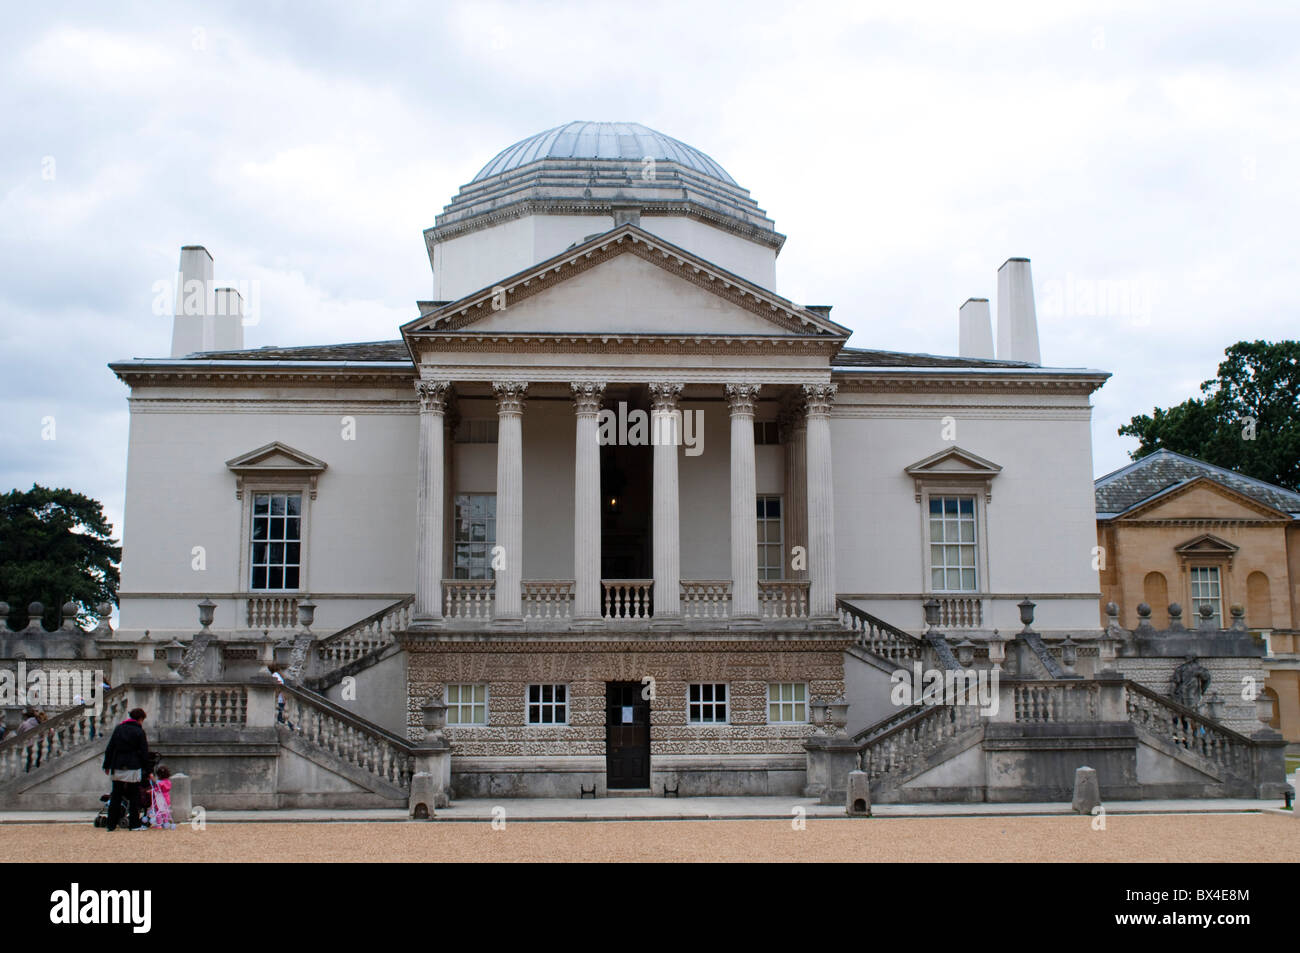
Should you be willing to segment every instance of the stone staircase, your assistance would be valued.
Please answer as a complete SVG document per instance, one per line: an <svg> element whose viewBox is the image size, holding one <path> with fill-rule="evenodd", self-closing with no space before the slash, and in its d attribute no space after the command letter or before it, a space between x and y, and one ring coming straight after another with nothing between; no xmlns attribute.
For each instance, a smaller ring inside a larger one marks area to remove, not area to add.
<svg viewBox="0 0 1300 953"><path fill-rule="evenodd" d="M319 693L337 684L346 676L355 675L379 662L398 650L394 633L410 627L415 596L409 596L320 640L309 634L301 634L295 640L287 677L291 682L298 682Z"/></svg>

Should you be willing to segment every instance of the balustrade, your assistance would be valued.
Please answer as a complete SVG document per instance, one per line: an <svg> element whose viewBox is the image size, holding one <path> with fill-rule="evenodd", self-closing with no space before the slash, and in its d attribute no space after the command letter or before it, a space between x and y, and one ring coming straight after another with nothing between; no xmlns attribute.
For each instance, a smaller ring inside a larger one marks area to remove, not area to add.
<svg viewBox="0 0 1300 953"><path fill-rule="evenodd" d="M732 584L730 580L681 580L682 617L695 619L724 618L730 615L732 596Z"/></svg>
<svg viewBox="0 0 1300 953"><path fill-rule="evenodd" d="M647 619L652 615L653 609L652 599L654 582L652 579L601 579L603 596L602 603L603 617L607 619Z"/></svg>
<svg viewBox="0 0 1300 953"><path fill-rule="evenodd" d="M809 614L809 582L805 580L760 580L758 584L760 610L763 618L776 619L807 618Z"/></svg>
<svg viewBox="0 0 1300 953"><path fill-rule="evenodd" d="M494 580L443 580L444 600L444 617L450 619L489 620L493 618L495 585Z"/></svg>

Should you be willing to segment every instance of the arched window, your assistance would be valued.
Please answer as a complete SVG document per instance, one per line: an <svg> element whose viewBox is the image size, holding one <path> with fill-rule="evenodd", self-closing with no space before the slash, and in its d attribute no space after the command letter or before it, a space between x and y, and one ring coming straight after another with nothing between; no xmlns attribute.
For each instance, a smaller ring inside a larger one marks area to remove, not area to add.
<svg viewBox="0 0 1300 953"><path fill-rule="evenodd" d="M1161 572L1153 571L1147 574L1144 580L1143 591L1143 599L1152 609L1151 619L1152 625L1158 628L1165 628L1168 624L1168 607L1169 603L1167 582L1165 577Z"/></svg>
<svg viewBox="0 0 1300 953"><path fill-rule="evenodd" d="M1248 575L1247 584L1246 625L1252 629L1273 629L1273 622L1269 580L1266 574L1260 571L1255 571Z"/></svg>

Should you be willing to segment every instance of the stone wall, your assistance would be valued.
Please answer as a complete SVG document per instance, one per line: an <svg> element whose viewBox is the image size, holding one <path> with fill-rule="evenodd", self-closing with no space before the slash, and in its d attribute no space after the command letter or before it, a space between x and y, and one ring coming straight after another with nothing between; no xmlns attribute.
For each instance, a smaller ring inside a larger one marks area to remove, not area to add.
<svg viewBox="0 0 1300 953"><path fill-rule="evenodd" d="M1252 657L1230 658L1198 657L1196 661L1211 672L1211 681L1207 689L1210 694L1217 693L1223 704L1218 709L1218 720L1227 727L1247 737L1264 727L1258 719L1255 700L1241 697L1247 685L1246 678L1253 678L1256 692L1263 690L1267 672L1260 658ZM1114 665L1123 675L1165 696L1170 696L1173 672L1185 659L1180 657L1119 657ZM1207 715L1210 709L1202 707Z"/></svg>
<svg viewBox="0 0 1300 953"><path fill-rule="evenodd" d="M578 784L604 786L606 682L655 679L651 710L651 787L683 783L688 794L797 793L803 785L803 741L813 732L810 724L767 725L768 683L784 681L807 683L809 698L832 698L844 694L844 640L817 641L636 641L429 643L408 645L408 733L418 739L422 703L432 697L442 699L446 682L486 683L489 687L489 725L481 727L448 727L456 796L577 794ZM687 686L694 682L722 682L728 685L728 725L687 724ZM527 686L532 683L568 684L568 725L526 725Z"/></svg>

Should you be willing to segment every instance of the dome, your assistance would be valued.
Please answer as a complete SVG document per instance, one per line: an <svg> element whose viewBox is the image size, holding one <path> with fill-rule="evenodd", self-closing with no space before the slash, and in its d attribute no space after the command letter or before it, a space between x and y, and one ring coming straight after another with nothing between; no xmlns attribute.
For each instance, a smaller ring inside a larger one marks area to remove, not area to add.
<svg viewBox="0 0 1300 953"><path fill-rule="evenodd" d="M491 160L471 181L477 182L543 159L592 159L640 162L647 157L660 161L670 161L733 186L736 182L715 160L699 150L638 123L574 121L534 135L506 148Z"/></svg>

